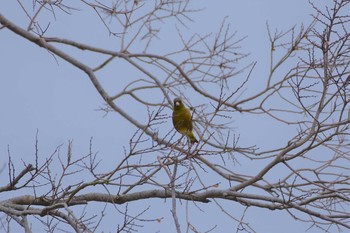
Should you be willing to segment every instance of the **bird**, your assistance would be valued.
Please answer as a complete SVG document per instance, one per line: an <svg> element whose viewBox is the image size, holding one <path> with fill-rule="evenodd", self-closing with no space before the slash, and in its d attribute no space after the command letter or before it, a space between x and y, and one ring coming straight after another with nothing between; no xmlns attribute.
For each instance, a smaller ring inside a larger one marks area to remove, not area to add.
<svg viewBox="0 0 350 233"><path fill-rule="evenodd" d="M192 130L193 126L192 125L192 116L190 111L186 108L181 99L182 98L175 98L174 101L174 107L172 116L172 120L174 128L181 134L185 136L187 136L188 139L191 144L196 143L198 143L198 141L195 137Z"/></svg>

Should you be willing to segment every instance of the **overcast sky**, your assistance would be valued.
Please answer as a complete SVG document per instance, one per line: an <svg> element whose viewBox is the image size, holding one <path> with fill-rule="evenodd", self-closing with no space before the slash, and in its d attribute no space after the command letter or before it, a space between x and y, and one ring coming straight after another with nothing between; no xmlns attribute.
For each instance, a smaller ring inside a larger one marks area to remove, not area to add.
<svg viewBox="0 0 350 233"><path fill-rule="evenodd" d="M93 146L101 157L106 168L114 164L109 161L115 161L123 151L135 129L122 118L116 114L110 114L105 117L103 112L96 110L103 105L103 101L85 75L81 72L60 59L56 62L55 58L46 51L3 28L0 32L0 104L1 108L0 119L0 145L1 167L5 163L9 146L15 164L21 165L21 160L33 161L35 137L36 131L39 130L39 148L43 157L48 156L53 152L57 145L63 144L67 145L68 140L74 140L73 152L78 155L86 155L88 151L90 138L93 137ZM241 45L243 51L251 54L248 61L258 61L255 74L266 74L270 48L269 49L266 21L273 28L287 29L296 24L304 23L306 25L310 23L312 10L307 1L301 0L288 1L274 0L250 0L246 1L228 0L215 1L201 0L192 4L204 10L193 15L194 22L188 24L190 29L184 29L184 34L189 35L195 32L204 34L216 31L225 16L230 24L233 31L237 31L237 37L248 37ZM78 40L102 47L111 41L101 25L97 25L83 12L79 12L75 15L66 18L60 17L58 22L53 19L50 27L55 28L49 34ZM283 232L287 233L304 232L309 226L293 220L287 213L280 211L268 211L254 208L247 216L253 228L260 232ZM27 20L16 1L0 1L0 12L8 18L21 26L25 26ZM155 232L174 232L168 228L172 221L170 217L170 201L152 200L148 204L159 205L160 216L166 215L169 219L157 224L153 223L152 228ZM264 143L266 130L274 126L272 121L251 122L251 127L256 127L260 129L249 138L257 144ZM201 216L196 222L215 220L216 224L226 224L228 229L236 229L231 225L227 225L228 219L214 219L221 214L217 207L215 207L216 214L211 214L211 205L203 207L208 214L208 218ZM168 46L177 42L174 37L164 35L159 47L160 52ZM238 123L245 121L237 119L237 125L236 130L243 135L249 135L244 126ZM92 33L87 28L100 28L101 32ZM128 75L128 70L121 70L118 76ZM87 62L94 61L94 57L84 57ZM227 202L233 209L238 206ZM105 230L113 232L115 226ZM307 232L318 232L316 228ZM0 184L4 186L4 178ZM6 173L0 175L6 178Z"/></svg>

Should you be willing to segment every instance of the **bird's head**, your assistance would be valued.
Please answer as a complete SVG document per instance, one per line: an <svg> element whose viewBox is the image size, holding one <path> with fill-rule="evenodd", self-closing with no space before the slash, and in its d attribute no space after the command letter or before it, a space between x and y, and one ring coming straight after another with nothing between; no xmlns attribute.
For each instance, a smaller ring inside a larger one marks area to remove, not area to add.
<svg viewBox="0 0 350 233"><path fill-rule="evenodd" d="M181 98L175 98L174 101L174 108L177 109L178 109L184 106L182 102Z"/></svg>

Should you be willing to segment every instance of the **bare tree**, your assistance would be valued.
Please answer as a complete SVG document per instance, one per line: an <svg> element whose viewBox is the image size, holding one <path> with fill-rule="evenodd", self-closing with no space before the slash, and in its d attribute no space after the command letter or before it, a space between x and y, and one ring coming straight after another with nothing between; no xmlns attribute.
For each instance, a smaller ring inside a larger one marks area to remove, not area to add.
<svg viewBox="0 0 350 233"><path fill-rule="evenodd" d="M10 193L11 198L2 199L0 205L2 228L8 232L12 224L19 224L27 232L32 232L31 226L34 222L41 223L47 232L68 228L76 232L101 232L101 220L109 213L106 206L113 206L113 213L122 216L116 232L131 232L140 230L150 221L162 221L144 217L148 208L140 210L136 215L128 213L128 203L136 201L141 202L151 198L170 200L175 232L200 232L189 218L179 218L178 209L179 200L186 204L186 212L191 208L201 208L210 202L221 210L221 214L228 216L239 231L255 232L253 224L245 220L246 212L252 207L273 210L286 210L293 219L305 222L311 228L318 228L326 233L350 229L349 219L350 187L349 94L350 66L350 0L334 0L331 7L318 6L310 2L314 10L312 22L307 26L293 27L286 31L272 30L267 23L271 49L269 73L265 78L254 73L256 63L240 47L241 38L237 37L225 20L216 33L202 36L195 34L187 39L178 27L179 43L177 49L159 54L152 53L152 44L158 39L161 24L171 25L175 22L186 27L196 9L189 8L189 0L159 0L145 1L115 0L106 4L101 1L79 1L79 10L92 10L114 41L113 46L99 47L63 38L46 36L50 24L43 20L53 17L57 20L65 14L74 14L78 8L72 3L60 0L52 1L33 0L30 6L26 1L16 0L28 18L26 27L17 25L0 13L1 30L8 30L46 50L58 61L63 60L82 71L89 79L104 101L103 111L107 114L116 113L125 118L136 130L115 169L107 171L99 166L99 157L90 147L90 153L77 159L73 159L70 141L64 154L62 144L42 163L37 149L34 162L24 161L22 165L13 164L9 148L7 166L1 170L1 175L8 174L8 182L0 187L0 193ZM248 116L252 119L271 118L286 132L295 132L284 144L266 149L264 145L241 145L239 132L234 131L235 123L231 120L238 115ZM191 145L172 129L168 128L172 109L172 99L177 96L182 97L185 103L192 108L195 132L200 143ZM113 74L113 78L128 80L121 90L114 90L102 84L99 72L112 65L116 61L124 61L138 75L127 77L118 77L118 72ZM100 214L88 214L87 210L78 212L76 208L91 205L95 202L99 202ZM131 115L128 106L118 104L122 100L136 106L148 117ZM234 168L238 162L243 166L254 164L259 168L243 173ZM89 66L82 57L86 54L93 54L101 61ZM233 211L226 207L228 202L244 207L242 212ZM74 49L81 50L83 56L78 58L69 53ZM200 99L203 105L192 106L191 99ZM192 92L190 99L184 95L186 89ZM250 87L259 84L260 89Z"/></svg>

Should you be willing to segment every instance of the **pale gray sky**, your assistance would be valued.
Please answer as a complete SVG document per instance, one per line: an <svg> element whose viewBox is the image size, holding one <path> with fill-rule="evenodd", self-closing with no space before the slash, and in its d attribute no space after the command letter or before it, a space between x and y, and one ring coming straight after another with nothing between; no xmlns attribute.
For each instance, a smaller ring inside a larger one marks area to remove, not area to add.
<svg viewBox="0 0 350 233"><path fill-rule="evenodd" d="M123 151L135 129L124 119L115 113L104 117L104 112L96 111L104 102L84 74L60 59L56 60L46 51L3 28L0 32L0 104L1 108L0 121L0 153L2 164L6 161L8 144L15 164L21 165L21 159L29 162L34 160L34 147L36 130L39 129L39 150L43 158L50 155L58 144L67 144L68 140L74 139L73 150L76 156L87 155L89 147L89 140L93 136L93 147L99 154L106 169L111 167L122 155ZM311 8L305 0L286 1L274 0L250 0L246 1L228 0L214 1L202 0L192 3L197 7L206 9L193 15L194 22L188 24L190 29L183 29L183 35L189 35L194 32L202 34L216 32L225 16L238 37L248 37L241 45L243 52L252 53L246 61L258 61L253 77L265 76L268 71L269 48L266 22L269 22L271 28L287 29L296 24L304 23L306 25L311 22ZM102 47L113 42L96 18L89 17L93 12L79 12L71 16L59 15L57 21L52 19L48 35L66 37ZM304 232L309 226L293 219L284 211L271 211L250 207L245 218L257 232L282 232L287 233ZM273 143L285 143L284 136L289 132L283 132L273 139L265 136L276 125L271 119L263 119L263 122L250 121L248 115L235 119L237 133L241 135L241 141L244 145L250 143L267 147ZM170 200L152 200L129 204L130 209L151 206L151 211L147 216L154 218L163 216L166 218L160 223L151 223L139 232L175 232L170 213ZM204 224L199 230L204 231L218 224L217 232L228 232L235 231L236 227L228 218L218 218L222 213L214 204L201 205L204 213L193 207L192 218L196 225ZM16 1L0 1L0 12L19 25L24 26L27 20ZM160 53L170 45L177 43L177 37L164 34L153 52L159 49ZM222 204L236 214L244 209L239 205L223 201ZM103 74L111 77L105 82L110 82L111 88L124 80L113 80L113 70L106 70ZM115 224L104 222L106 232L115 232ZM131 75L120 65L117 76L121 77ZM243 165L236 168L241 171L252 168ZM84 56L84 61L91 62L96 58ZM136 114L139 110L130 105L130 111ZM113 215L106 217L114 223ZM166 32L173 30L164 25ZM185 219L184 210L179 218ZM200 100L193 100L195 104L199 104ZM316 228L307 232L318 232ZM184 202L180 208L186 208Z"/></svg>

